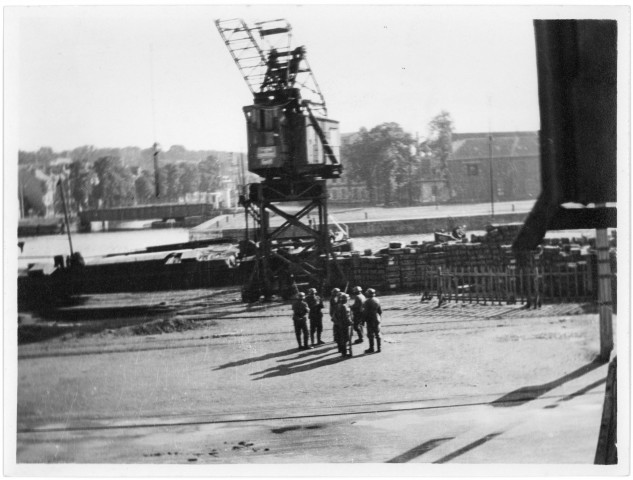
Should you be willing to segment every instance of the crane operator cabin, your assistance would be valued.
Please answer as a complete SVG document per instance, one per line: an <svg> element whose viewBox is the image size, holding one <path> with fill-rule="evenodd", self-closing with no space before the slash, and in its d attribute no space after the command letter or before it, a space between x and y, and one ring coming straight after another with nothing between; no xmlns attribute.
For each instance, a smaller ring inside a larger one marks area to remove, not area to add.
<svg viewBox="0 0 633 480"><path fill-rule="evenodd" d="M339 162L340 140L339 125L337 121L328 118L325 101L307 61L305 46L292 48L291 26L284 20L261 22L249 26L241 19L216 21L217 28L253 95L253 104L243 108L247 126L248 152L248 170L268 180L279 179L289 180L310 178L319 179L339 178L341 173L341 166Z"/></svg>

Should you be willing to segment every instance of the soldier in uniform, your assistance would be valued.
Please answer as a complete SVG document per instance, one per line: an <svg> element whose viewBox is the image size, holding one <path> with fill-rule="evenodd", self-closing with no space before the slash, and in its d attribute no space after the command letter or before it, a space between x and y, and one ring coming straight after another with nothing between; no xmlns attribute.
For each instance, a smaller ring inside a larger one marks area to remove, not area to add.
<svg viewBox="0 0 633 480"><path fill-rule="evenodd" d="M347 304L348 299L348 295L342 292L339 296L339 300L334 317L336 337L337 338L338 350L342 356L347 356L347 350L346 345L349 340L349 328L352 324L350 308Z"/></svg>
<svg viewBox="0 0 633 480"><path fill-rule="evenodd" d="M366 299L362 292L362 288L359 286L353 287L352 293L353 299L351 307L352 317L353 317L354 331L358 334L358 339L353 343L358 344L363 342L363 327L364 323L363 312L363 307Z"/></svg>
<svg viewBox="0 0 633 480"><path fill-rule="evenodd" d="M299 349L307 349L311 348L308 344L308 339L307 316L309 312L309 308L305 300L305 293L300 292L292 306L293 314L293 320L296 338L298 343ZM304 341L302 347L301 338L302 333Z"/></svg>
<svg viewBox="0 0 633 480"><path fill-rule="evenodd" d="M365 350L365 353L381 352L381 347L380 326L382 311L379 300L375 296L375 291L372 287L366 290L367 298L364 305L364 317L367 327L367 335L369 342L369 349ZM378 349L374 350L374 338Z"/></svg>
<svg viewBox="0 0 633 480"><path fill-rule="evenodd" d="M310 337L312 346L315 346L315 332L317 337L317 344L321 345L325 343L321 338L323 327L322 319L323 317L322 309L324 308L323 302L321 298L317 293L316 288L309 288L307 296L305 300L308 305L309 309L310 333Z"/></svg>
<svg viewBox="0 0 633 480"><path fill-rule="evenodd" d="M333 288L330 298L329 303L329 312L331 319L333 323L333 334L334 342L338 344L337 335L337 329L335 323L335 318L336 310L338 303L340 293L340 289L336 288Z"/></svg>

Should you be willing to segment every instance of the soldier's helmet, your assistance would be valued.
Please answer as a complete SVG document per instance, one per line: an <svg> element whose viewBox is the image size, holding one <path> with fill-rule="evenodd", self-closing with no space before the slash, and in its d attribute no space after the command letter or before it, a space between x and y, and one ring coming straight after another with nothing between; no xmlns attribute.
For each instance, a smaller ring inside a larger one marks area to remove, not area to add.
<svg viewBox="0 0 633 480"><path fill-rule="evenodd" d="M366 292L367 296L373 297L375 294L375 290L372 288L368 288Z"/></svg>
<svg viewBox="0 0 633 480"><path fill-rule="evenodd" d="M315 288L311 288L309 289L308 290L308 294L311 295L315 295L317 292Z"/></svg>
<svg viewBox="0 0 633 480"><path fill-rule="evenodd" d="M342 293L339 298L339 301L342 303L346 303L348 299L349 296L345 293Z"/></svg>
<svg viewBox="0 0 633 480"><path fill-rule="evenodd" d="M305 293L301 292L300 291L297 295L297 298L300 299L304 299L305 297Z"/></svg>
<svg viewBox="0 0 633 480"><path fill-rule="evenodd" d="M358 294L362 293L362 288L359 286L357 286L353 288L352 293L354 294Z"/></svg>
<svg viewBox="0 0 633 480"><path fill-rule="evenodd" d="M331 293L332 295L336 295L340 293L340 289L338 288L333 288Z"/></svg>

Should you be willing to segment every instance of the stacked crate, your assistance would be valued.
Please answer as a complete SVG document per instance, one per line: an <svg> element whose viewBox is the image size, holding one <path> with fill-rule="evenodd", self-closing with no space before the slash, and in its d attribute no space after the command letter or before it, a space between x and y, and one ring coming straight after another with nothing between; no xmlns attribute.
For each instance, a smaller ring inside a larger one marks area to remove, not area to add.
<svg viewBox="0 0 633 480"><path fill-rule="evenodd" d="M439 269L448 274L462 275L456 288L462 293L469 292L466 297L477 296L468 284L490 277L487 282L495 287L494 291L510 298L515 296L522 297L532 292L536 286L544 298L555 300L595 299L597 290L595 252L587 248L590 244L588 239L548 239L533 256L527 268L518 264L510 243L489 242L475 243L452 242L446 243L427 242L405 245L394 242L377 254L355 252L339 256L338 263L347 278L341 283L347 283L350 289L357 284L365 289L371 287L383 291L416 290L431 294L438 289ZM614 280L617 266L616 250L612 248L611 259ZM497 236L505 234L502 230Z"/></svg>
<svg viewBox="0 0 633 480"><path fill-rule="evenodd" d="M384 287L387 290L393 291L401 289L400 266L396 256L388 256L384 257L386 261L385 267L384 280L385 280Z"/></svg>
<svg viewBox="0 0 633 480"><path fill-rule="evenodd" d="M421 254L413 253L404 253L396 257L400 268L400 278L401 288L404 290L411 290L417 288L419 283L417 268L417 261Z"/></svg>
<svg viewBox="0 0 633 480"><path fill-rule="evenodd" d="M370 287L376 289L386 289L385 275L386 265L388 262L388 257L376 256L360 256L353 260L354 263L348 278L350 285L350 289L358 285L365 289Z"/></svg>
<svg viewBox="0 0 633 480"><path fill-rule="evenodd" d="M358 252L352 252L350 259L350 273L348 276L348 280L352 286L358 285L362 285L363 274L361 264L362 266L362 258Z"/></svg>

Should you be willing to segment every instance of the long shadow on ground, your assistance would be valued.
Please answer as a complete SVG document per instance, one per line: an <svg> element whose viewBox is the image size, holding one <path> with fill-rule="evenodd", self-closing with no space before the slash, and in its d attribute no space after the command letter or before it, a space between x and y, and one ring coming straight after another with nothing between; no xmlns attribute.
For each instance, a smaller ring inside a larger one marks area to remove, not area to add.
<svg viewBox="0 0 633 480"><path fill-rule="evenodd" d="M537 385L522 387L507 394L492 402L491 405L497 407L506 407L519 406L536 399L548 392L558 387L567 382L580 377L597 368L604 364L605 362L597 358L591 362L579 368L574 371L548 383Z"/></svg>
<svg viewBox="0 0 633 480"><path fill-rule="evenodd" d="M305 358L293 363L286 363L257 372L251 374L252 376L260 376L252 380L262 380L262 379L288 375L311 370L340 362L354 357L347 358L339 355L338 352L334 351L325 355L334 354L336 355L331 357L328 356L324 357L320 355L316 357ZM323 351L318 353L324 353Z"/></svg>
<svg viewBox="0 0 633 480"><path fill-rule="evenodd" d="M281 351L244 359L236 361L226 363L218 366L213 370L219 370L234 367L246 365L252 363L293 354L297 352L297 348L292 348Z"/></svg>

